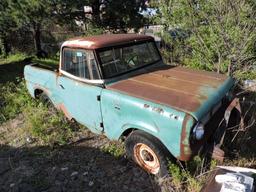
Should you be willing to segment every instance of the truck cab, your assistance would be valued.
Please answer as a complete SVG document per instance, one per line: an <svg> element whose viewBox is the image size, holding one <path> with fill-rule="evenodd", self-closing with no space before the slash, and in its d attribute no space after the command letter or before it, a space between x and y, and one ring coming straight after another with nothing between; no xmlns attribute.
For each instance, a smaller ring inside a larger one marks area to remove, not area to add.
<svg viewBox="0 0 256 192"><path fill-rule="evenodd" d="M125 145L128 158L132 159L140 166L149 173L162 175L166 173L167 159L173 157L186 162L201 149L205 147L210 138L219 130L224 131L219 125L225 123L224 128L228 123L231 111L235 108L239 108L237 103L232 102L232 90L234 86L234 78L212 72L200 71L164 64L160 53L152 37L144 35L130 34L113 34L70 39L62 44L59 68L57 72L41 66L34 64L25 67L25 78L29 92L35 99L40 94L46 95L58 109L62 110L69 119L73 119L89 128L93 132L106 135L111 140L125 139Z"/></svg>

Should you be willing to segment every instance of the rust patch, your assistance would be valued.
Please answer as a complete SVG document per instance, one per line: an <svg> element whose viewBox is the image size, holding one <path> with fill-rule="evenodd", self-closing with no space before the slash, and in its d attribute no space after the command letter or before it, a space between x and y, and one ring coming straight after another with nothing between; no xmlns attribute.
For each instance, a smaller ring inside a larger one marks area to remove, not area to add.
<svg viewBox="0 0 256 192"><path fill-rule="evenodd" d="M137 163L146 171L152 174L156 174L159 172L160 168L160 163L158 158L154 151L148 146L145 144L141 143L137 143L134 147L133 149L134 157Z"/></svg>
<svg viewBox="0 0 256 192"><path fill-rule="evenodd" d="M59 104L58 103L57 108L62 111L63 111L64 115L70 120L72 119L72 117L63 103Z"/></svg>
<svg viewBox="0 0 256 192"><path fill-rule="evenodd" d="M225 154L225 153L222 149L221 150L219 146L214 146L214 148L212 154L212 158L216 160L220 163L223 163Z"/></svg>
<svg viewBox="0 0 256 192"><path fill-rule="evenodd" d="M157 107L153 107L152 110L158 113L160 113L160 114L164 112L165 111L161 108Z"/></svg>
<svg viewBox="0 0 256 192"><path fill-rule="evenodd" d="M152 40L152 41L155 39L150 36L135 34L105 34L107 35L103 35L84 37L79 37L71 39L70 39L64 43L64 47L66 43L67 45L68 46L80 48L91 49L96 49L101 48L114 46L122 44L127 44L127 43L143 41ZM89 42L90 43L85 43L85 42Z"/></svg>
<svg viewBox="0 0 256 192"><path fill-rule="evenodd" d="M160 66L162 67L157 66L143 71L143 74L137 74L137 75L124 80L121 80L111 85L106 85L107 89L118 91L129 95L147 100L157 103L169 106L181 111L190 112L196 111L200 107L202 103L208 99L208 91L202 92L202 90L215 89L221 85L227 78L226 76L209 72L204 72L187 69L180 67Z"/></svg>
<svg viewBox="0 0 256 192"><path fill-rule="evenodd" d="M144 108L149 108L150 106L151 105L145 104L144 103Z"/></svg>
<svg viewBox="0 0 256 192"><path fill-rule="evenodd" d="M242 129L243 131L244 129L244 120L242 114L241 106L239 100L239 98L234 98L233 100L227 108L225 112L224 116L226 123L227 126L228 124L231 113L234 108L238 109L237 110L240 114L241 119L240 122L240 126Z"/></svg>
<svg viewBox="0 0 256 192"><path fill-rule="evenodd" d="M188 142L188 144L186 144L187 141L185 141L189 138L189 134L188 136L186 132L186 127L189 120L190 120L191 116L186 114L183 121L182 125L182 129L180 145L180 156L177 158L182 161L187 161L191 158L192 154L192 150L191 152L189 141Z"/></svg>
<svg viewBox="0 0 256 192"><path fill-rule="evenodd" d="M201 103L197 100L191 99L191 95L187 95L183 93L174 92L174 91L166 89L162 89L156 86L152 87L150 86L146 86L143 84L128 80L123 81L110 86L107 88L109 89L117 91L122 92L129 95L147 100L157 103L162 104L173 107L179 110L194 111L199 107Z"/></svg>

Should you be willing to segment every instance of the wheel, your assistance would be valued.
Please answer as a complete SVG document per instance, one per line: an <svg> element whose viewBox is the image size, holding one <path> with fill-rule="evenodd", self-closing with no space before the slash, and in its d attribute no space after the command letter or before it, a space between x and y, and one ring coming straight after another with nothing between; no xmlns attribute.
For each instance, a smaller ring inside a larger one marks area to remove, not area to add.
<svg viewBox="0 0 256 192"><path fill-rule="evenodd" d="M162 177L167 175L168 173L167 167L168 163L167 159L168 155L168 152L158 139L142 131L136 130L129 135L125 142L126 153L128 158L133 160L134 161L143 169L148 173Z"/></svg>

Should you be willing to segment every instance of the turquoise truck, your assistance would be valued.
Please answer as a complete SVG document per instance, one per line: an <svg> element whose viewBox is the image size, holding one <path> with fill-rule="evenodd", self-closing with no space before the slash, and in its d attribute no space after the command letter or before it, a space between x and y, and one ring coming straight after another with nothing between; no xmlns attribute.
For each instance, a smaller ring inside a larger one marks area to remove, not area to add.
<svg viewBox="0 0 256 192"><path fill-rule="evenodd" d="M124 139L127 157L132 159L140 166L149 173L162 176L165 172L168 158L175 158L181 161L187 161L201 150L207 146L218 130L222 129L220 124L227 124L232 110L240 104L237 100L232 100L232 93L234 85L234 79L221 74L210 72L194 70L177 66L165 65L159 51L152 37L144 35L130 34L113 34L71 39L63 43L60 51L61 55L58 70L36 64L32 64L25 67L24 74L29 93L35 98L43 97L51 101L57 109L62 110L66 117L84 125L94 133L106 135L111 140Z"/></svg>

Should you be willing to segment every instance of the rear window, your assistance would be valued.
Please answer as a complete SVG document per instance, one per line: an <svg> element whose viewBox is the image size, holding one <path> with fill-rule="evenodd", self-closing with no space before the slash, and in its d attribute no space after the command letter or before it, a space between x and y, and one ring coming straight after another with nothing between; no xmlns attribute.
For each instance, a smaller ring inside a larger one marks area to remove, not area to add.
<svg viewBox="0 0 256 192"><path fill-rule="evenodd" d="M63 62L61 68L64 71L74 76L85 79L99 79L99 74L97 68L96 62L92 51L89 51L80 49L76 49L64 48L63 53Z"/></svg>

